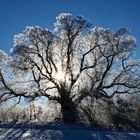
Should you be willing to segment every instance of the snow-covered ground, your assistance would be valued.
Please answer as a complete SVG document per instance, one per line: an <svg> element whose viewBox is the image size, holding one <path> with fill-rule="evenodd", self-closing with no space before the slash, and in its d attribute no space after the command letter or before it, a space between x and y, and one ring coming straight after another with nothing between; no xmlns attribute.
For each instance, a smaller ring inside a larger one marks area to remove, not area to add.
<svg viewBox="0 0 140 140"><path fill-rule="evenodd" d="M71 125L53 124L46 125L42 126L24 125L25 126L19 125L7 125L1 124L0 127L0 140L140 140L140 133L136 132L127 132L109 131L96 131L78 126Z"/></svg>

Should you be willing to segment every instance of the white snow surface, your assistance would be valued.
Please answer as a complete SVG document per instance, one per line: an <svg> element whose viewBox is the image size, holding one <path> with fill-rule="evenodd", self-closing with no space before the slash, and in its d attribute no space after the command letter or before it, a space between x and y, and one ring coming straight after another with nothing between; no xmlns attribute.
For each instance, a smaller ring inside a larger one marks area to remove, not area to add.
<svg viewBox="0 0 140 140"><path fill-rule="evenodd" d="M28 125L24 125L18 124L14 125L8 124L0 124L0 140L140 140L140 132L129 132L111 131L96 131L91 129L85 128L81 126L77 125L69 125L50 123L52 124L42 125L44 126L36 125L31 125L33 124Z"/></svg>

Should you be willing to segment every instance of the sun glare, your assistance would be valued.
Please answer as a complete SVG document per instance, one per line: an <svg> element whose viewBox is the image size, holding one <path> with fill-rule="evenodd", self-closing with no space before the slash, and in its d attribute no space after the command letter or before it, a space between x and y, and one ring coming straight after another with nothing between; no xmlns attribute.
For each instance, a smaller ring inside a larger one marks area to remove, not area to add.
<svg viewBox="0 0 140 140"><path fill-rule="evenodd" d="M64 81L64 77L65 77L64 73L62 71L58 71L55 76L58 81Z"/></svg>

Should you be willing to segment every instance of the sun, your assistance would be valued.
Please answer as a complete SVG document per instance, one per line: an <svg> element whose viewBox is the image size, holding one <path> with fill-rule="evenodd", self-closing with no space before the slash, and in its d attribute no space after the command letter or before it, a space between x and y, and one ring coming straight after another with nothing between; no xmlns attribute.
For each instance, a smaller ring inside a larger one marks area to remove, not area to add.
<svg viewBox="0 0 140 140"><path fill-rule="evenodd" d="M58 71L55 76L56 80L60 82L63 82L65 79L65 75L62 71Z"/></svg>

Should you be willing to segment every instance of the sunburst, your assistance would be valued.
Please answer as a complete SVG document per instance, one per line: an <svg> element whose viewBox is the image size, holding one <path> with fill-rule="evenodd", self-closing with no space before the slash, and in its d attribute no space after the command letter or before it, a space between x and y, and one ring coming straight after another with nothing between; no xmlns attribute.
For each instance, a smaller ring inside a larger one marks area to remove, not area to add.
<svg viewBox="0 0 140 140"><path fill-rule="evenodd" d="M65 78L65 74L61 71L58 71L55 76L55 79L60 82L64 82Z"/></svg>

